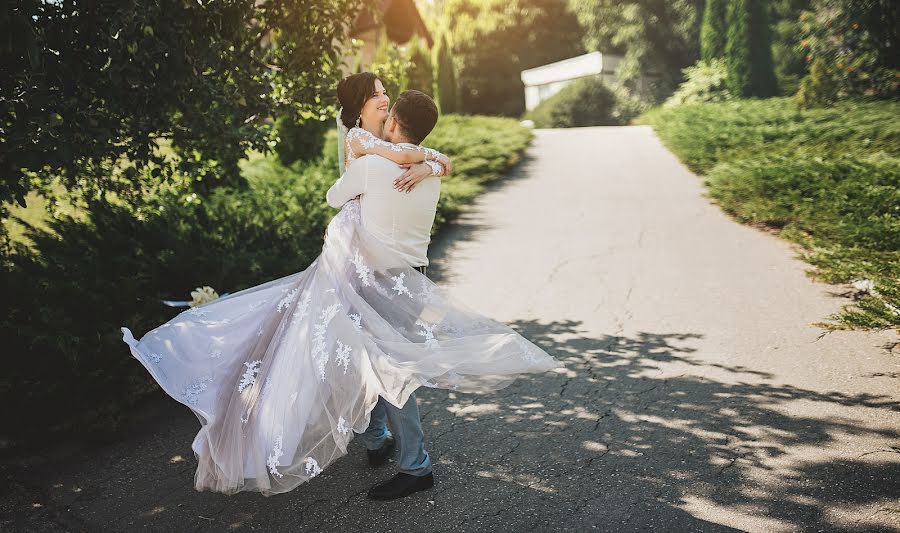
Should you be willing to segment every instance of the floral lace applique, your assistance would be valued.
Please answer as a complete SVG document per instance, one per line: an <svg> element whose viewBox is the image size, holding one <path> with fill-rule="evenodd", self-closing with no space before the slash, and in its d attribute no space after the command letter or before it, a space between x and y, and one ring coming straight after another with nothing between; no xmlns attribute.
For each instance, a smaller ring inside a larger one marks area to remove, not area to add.
<svg viewBox="0 0 900 533"><path fill-rule="evenodd" d="M311 299L311 295L308 291L305 296L301 302L300 302L292 315L292 319L291 326L303 320L308 314L308 310Z"/></svg>
<svg viewBox="0 0 900 533"><path fill-rule="evenodd" d="M358 201L351 200L345 203L338 215L342 221L346 221L348 219L357 223L361 222L361 216L360 205Z"/></svg>
<svg viewBox="0 0 900 533"><path fill-rule="evenodd" d="M354 252L354 256L351 260L355 267L360 280L364 286L370 286L372 282L372 277L371 270L363 261L358 248Z"/></svg>
<svg viewBox="0 0 900 533"><path fill-rule="evenodd" d="M416 321L416 325L420 325L423 329L418 332L418 334L425 337L425 345L431 349L435 349L439 347L439 343L434 336L433 331L436 325L434 324L428 324L420 319Z"/></svg>
<svg viewBox="0 0 900 533"><path fill-rule="evenodd" d="M423 277L421 280L421 291L417 295L422 302L427 303L440 303L444 300L435 292L435 285L429 282L428 279Z"/></svg>
<svg viewBox="0 0 900 533"><path fill-rule="evenodd" d="M278 302L277 310L280 314L284 310L286 310L296 297L299 290L299 288L294 288L283 298Z"/></svg>
<svg viewBox="0 0 900 533"><path fill-rule="evenodd" d="M337 342L338 348L335 357L335 361L338 366L344 366L344 374L347 373L350 357L352 350L351 346L343 344L339 339Z"/></svg>
<svg viewBox="0 0 900 533"><path fill-rule="evenodd" d="M431 168L431 176L442 176L443 168L439 162L429 159L427 159L423 162Z"/></svg>
<svg viewBox="0 0 900 533"><path fill-rule="evenodd" d="M364 148L371 149L377 145L382 146L396 152L402 152L404 148L399 145L382 140L364 128L360 128L354 127L349 130L346 137L347 144L350 149L348 153L352 153L352 140L357 139ZM353 151L354 156L359 157L354 153Z"/></svg>
<svg viewBox="0 0 900 533"><path fill-rule="evenodd" d="M154 352L153 353L149 353L148 356L155 363L160 363L162 358L161 354Z"/></svg>
<svg viewBox="0 0 900 533"><path fill-rule="evenodd" d="M340 415L336 429L341 434L346 434L350 432L350 430L348 426L347 425L347 421L341 416Z"/></svg>
<svg viewBox="0 0 900 533"><path fill-rule="evenodd" d="M312 355L317 365L320 380L324 382L326 378L325 373L326 365L329 359L329 355L325 341L325 336L329 324L341 307L341 304L335 303L322 311L320 315L320 322L314 326L313 345Z"/></svg>
<svg viewBox="0 0 900 533"><path fill-rule="evenodd" d="M214 359L219 358L222 356L222 351L220 350L215 350L211 352L210 357Z"/></svg>
<svg viewBox="0 0 900 533"><path fill-rule="evenodd" d="M409 290L404 284L405 272L401 272L398 276L392 276L391 279L395 281L395 285L392 288L392 290L396 291L398 296L405 293L411 298L413 297Z"/></svg>
<svg viewBox="0 0 900 533"><path fill-rule="evenodd" d="M244 373L237 389L239 393L246 389L248 387L253 385L260 370L261 360L255 360L251 362L244 362L243 364L247 369Z"/></svg>
<svg viewBox="0 0 900 533"><path fill-rule="evenodd" d="M212 376L203 376L195 379L184 389L183 394L184 399L189 403L193 405L197 404L199 395L208 388L208 384L212 382Z"/></svg>
<svg viewBox="0 0 900 533"><path fill-rule="evenodd" d="M271 474L279 478L284 476L276 469L279 465L279 459L284 455L283 450L283 432L279 432L275 439L272 453L267 457L267 465Z"/></svg>
<svg viewBox="0 0 900 533"><path fill-rule="evenodd" d="M361 321L361 315L359 314L351 314L347 316L350 318L357 330L362 330Z"/></svg>
<svg viewBox="0 0 900 533"><path fill-rule="evenodd" d="M316 476L322 472L322 470L318 463L312 456L307 458L305 468L306 473L312 477Z"/></svg>

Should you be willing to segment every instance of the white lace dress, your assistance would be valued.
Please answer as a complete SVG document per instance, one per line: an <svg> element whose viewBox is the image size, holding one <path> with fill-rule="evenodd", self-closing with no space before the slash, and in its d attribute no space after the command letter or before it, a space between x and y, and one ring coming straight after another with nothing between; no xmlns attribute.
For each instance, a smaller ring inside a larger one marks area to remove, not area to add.
<svg viewBox="0 0 900 533"><path fill-rule="evenodd" d="M400 408L420 385L480 393L502 389L521 374L542 372L561 366L558 361L507 326L473 312L401 260L361 227L359 200L352 200L329 222L321 255L305 270L246 289L186 311L137 339L123 326L124 341L165 392L191 409L202 424L191 446L198 461L194 488L221 492L258 491L268 495L286 492L317 475L329 464L345 454L355 432L365 432L379 395ZM354 157L348 143L348 159Z"/></svg>

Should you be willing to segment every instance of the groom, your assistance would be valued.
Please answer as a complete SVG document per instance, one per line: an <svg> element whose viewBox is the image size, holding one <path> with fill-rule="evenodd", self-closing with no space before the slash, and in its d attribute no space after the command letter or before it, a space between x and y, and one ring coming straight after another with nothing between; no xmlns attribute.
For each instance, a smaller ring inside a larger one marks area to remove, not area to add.
<svg viewBox="0 0 900 533"><path fill-rule="evenodd" d="M427 250L440 192L440 178L433 176L427 177L406 194L396 190L392 184L405 171L395 163L379 155L365 155L352 162L343 175L326 193L328 205L338 208L354 197L361 195L360 206L363 225L383 244L393 249L410 265L424 274L428 263ZM400 410L380 397L372 412L369 428L359 436L366 447L370 465L383 465L392 454L396 440L387 427L388 420L399 445L399 472L389 480L371 488L367 495L372 499L387 500L399 498L433 487L433 480L431 460L424 446L424 437L414 392ZM427 94L409 89L399 95L384 124L384 140L395 143L420 144L437 123L438 113L435 103Z"/></svg>

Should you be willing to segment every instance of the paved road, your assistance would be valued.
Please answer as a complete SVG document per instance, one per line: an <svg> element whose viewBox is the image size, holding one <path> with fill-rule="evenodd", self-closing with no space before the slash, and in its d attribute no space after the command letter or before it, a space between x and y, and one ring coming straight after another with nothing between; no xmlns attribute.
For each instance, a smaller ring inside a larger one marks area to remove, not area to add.
<svg viewBox="0 0 900 533"><path fill-rule="evenodd" d="M392 474L391 466L369 469L361 445L310 483L271 499L248 493L233 497L193 492L190 443L199 425L192 414L164 396L142 406L125 441L97 449L64 449L9 468L0 529L147 531L587 531L591 530L766 531L817 530L900 531L900 355L890 352L895 333L835 332L820 338L821 330L810 325L847 303L835 287L810 281L790 245L765 232L733 222L704 196L701 180L684 169L646 127L540 130L524 161L509 178L492 188L432 246L432 274L472 308L511 324L565 362L566 369L519 381L497 394L478 396L422 389L419 402L437 482L435 489L387 504L367 501L365 490Z"/></svg>

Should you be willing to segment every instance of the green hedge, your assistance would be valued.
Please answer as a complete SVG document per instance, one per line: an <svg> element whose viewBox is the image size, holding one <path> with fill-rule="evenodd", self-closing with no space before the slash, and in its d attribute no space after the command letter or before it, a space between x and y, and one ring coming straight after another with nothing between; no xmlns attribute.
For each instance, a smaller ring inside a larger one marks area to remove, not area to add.
<svg viewBox="0 0 900 533"><path fill-rule="evenodd" d="M576 79L565 86L557 93L543 101L536 107L525 114L525 118L533 121L537 128L561 128L628 124L630 120L646 110L647 106L621 86L610 86L603 82L597 76Z"/></svg>
<svg viewBox="0 0 900 533"><path fill-rule="evenodd" d="M817 276L826 282L841 283L867 279L874 282L874 291L859 291L858 301L820 326L831 328L883 328L900 326L900 141L900 102L843 101L828 109L798 111L787 97L762 100L743 100L653 110L640 120L652 125L667 146L694 172L705 174L711 197L741 221L762 224L777 229L781 235L803 246L803 258L817 267Z"/></svg>
<svg viewBox="0 0 900 533"><path fill-rule="evenodd" d="M76 430L102 439L114 434L126 409L156 387L151 377L129 354L118 327L128 325L138 336L174 316L178 311L161 305L160 299L189 299L189 291L200 285L212 285L219 293L235 291L305 269L321 251L325 227L336 211L326 205L325 192L336 178L336 135L333 129L327 135L322 159L283 167L276 156L251 155L240 167L250 187L242 192L221 188L202 198L178 186L147 198L141 207L102 201L78 218L63 216L48 220L46 227L28 227L23 235L32 245L17 243L14 253L2 257L4 285L4 312L0 317L0 340L7 355L0 385L0 411L5 422L0 438L28 441L56 431ZM443 224L479 192L484 183L497 178L517 160L533 134L509 118L444 116L425 144L452 156L456 172L444 179L436 226Z"/></svg>

